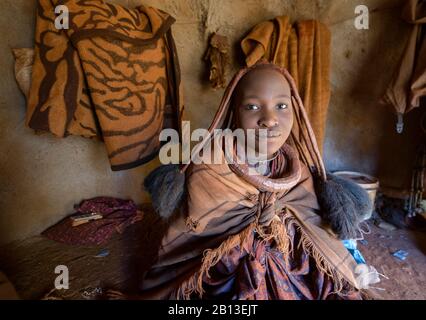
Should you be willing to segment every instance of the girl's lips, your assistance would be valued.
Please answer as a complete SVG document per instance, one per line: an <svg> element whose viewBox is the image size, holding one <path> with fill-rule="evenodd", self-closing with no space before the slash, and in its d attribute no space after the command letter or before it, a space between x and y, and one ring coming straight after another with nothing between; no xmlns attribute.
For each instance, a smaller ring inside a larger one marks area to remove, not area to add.
<svg viewBox="0 0 426 320"><path fill-rule="evenodd" d="M266 134L267 135L263 134L261 136L259 132L256 132L256 137L261 138L276 138L280 136L281 136L281 132L277 131L272 131L268 130L266 133Z"/></svg>

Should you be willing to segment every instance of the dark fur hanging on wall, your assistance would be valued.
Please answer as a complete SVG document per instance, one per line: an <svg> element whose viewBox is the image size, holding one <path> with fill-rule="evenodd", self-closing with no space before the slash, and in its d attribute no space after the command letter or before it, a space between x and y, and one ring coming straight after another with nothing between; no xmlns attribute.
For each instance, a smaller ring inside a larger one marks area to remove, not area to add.
<svg viewBox="0 0 426 320"><path fill-rule="evenodd" d="M225 88L226 84L226 80L225 71L228 63L229 57L229 45L227 37L213 33L210 38L208 48L204 58L209 64L209 79L211 84L214 89Z"/></svg>

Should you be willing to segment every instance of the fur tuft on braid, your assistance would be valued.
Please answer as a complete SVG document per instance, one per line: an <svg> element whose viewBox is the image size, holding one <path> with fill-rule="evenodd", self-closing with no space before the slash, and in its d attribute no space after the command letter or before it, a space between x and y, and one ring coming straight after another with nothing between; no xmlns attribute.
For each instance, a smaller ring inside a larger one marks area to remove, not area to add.
<svg viewBox="0 0 426 320"><path fill-rule="evenodd" d="M327 173L327 180L315 179L315 186L316 192L321 209L322 217L329 223L340 239L353 239L359 237L359 224L367 218L372 213L373 205L367 193L362 187L351 181L333 174Z"/></svg>
<svg viewBox="0 0 426 320"><path fill-rule="evenodd" d="M180 205L186 193L185 186L185 174L180 171L180 166L171 164L169 165L161 165L149 174L144 181L144 187L151 195L153 208L162 218L166 220L170 218L175 211Z"/></svg>

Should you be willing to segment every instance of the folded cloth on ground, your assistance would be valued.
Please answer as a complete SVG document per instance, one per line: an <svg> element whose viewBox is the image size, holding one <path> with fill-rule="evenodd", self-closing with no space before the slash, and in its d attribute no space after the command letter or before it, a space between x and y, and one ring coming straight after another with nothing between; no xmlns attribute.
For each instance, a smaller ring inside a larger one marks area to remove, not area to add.
<svg viewBox="0 0 426 320"><path fill-rule="evenodd" d="M142 212L138 211L136 204L131 200L125 200L107 197L99 197L85 200L79 205L75 207L76 213L67 217L55 225L43 232L42 235L52 240L63 243L73 245L99 245L106 242L116 233L122 233L127 227L136 222L141 220L143 216ZM102 219L93 221L74 227L72 225L72 217L84 214L90 214L95 213L102 215Z"/></svg>

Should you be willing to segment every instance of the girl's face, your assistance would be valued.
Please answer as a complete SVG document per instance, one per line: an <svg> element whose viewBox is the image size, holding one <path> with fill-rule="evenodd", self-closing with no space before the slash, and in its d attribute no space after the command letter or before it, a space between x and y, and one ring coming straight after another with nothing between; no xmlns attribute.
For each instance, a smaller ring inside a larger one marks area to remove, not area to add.
<svg viewBox="0 0 426 320"><path fill-rule="evenodd" d="M266 143L266 156L271 159L286 141L290 134L293 123L293 111L290 86L284 76L275 70L265 69L255 69L244 76L240 81L235 92L235 97L233 101L236 112L236 123L238 128L243 128L247 133L247 129L255 129L256 135L255 146L248 145L248 147L259 153L259 143ZM259 129L267 129L267 137L258 136Z"/></svg>

